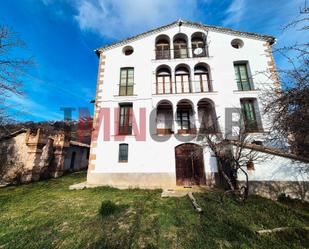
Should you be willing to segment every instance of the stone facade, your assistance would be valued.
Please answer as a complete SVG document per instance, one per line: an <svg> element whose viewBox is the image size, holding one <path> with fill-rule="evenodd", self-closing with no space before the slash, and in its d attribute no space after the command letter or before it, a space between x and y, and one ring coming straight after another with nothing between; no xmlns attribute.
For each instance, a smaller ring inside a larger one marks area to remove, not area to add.
<svg viewBox="0 0 309 249"><path fill-rule="evenodd" d="M98 122L99 114L100 110L99 103L100 102L102 97L101 98L100 94L102 91L103 85L103 81L105 69L105 56L101 51L98 55L99 59L99 63L97 81L96 93L96 97L94 109L93 126L95 128ZM88 170L94 170L95 166L94 162L96 159L95 149L97 145L97 136L94 134L92 134L90 154L89 161Z"/></svg>
<svg viewBox="0 0 309 249"><path fill-rule="evenodd" d="M0 144L0 157L1 161L0 170L0 183L4 184L9 183L22 183L36 181L50 177L58 177L63 175L64 171L69 169L65 168L65 160L70 164L71 151L75 149L75 155L77 155L77 159L73 170L79 170L87 167L88 161L89 145L74 142L69 140L69 136L63 133L50 136L39 129L33 133L29 130L21 130L1 139ZM80 154L82 155L80 160Z"/></svg>

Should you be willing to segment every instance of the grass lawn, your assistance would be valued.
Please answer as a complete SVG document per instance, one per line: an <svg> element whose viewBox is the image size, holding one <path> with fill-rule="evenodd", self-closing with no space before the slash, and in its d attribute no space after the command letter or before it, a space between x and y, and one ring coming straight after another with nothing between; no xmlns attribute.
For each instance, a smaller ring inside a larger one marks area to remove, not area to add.
<svg viewBox="0 0 309 249"><path fill-rule="evenodd" d="M222 204L220 198L221 192L214 191L194 195L204 211L201 215L195 212L188 197L161 199L159 190L152 191L140 190L119 190L105 187L101 188L69 191L68 186L74 183L85 181L85 173L64 176L60 178L14 187L8 187L0 189L0 248L20 248L24 249L33 248L121 248L184 248L188 249L209 248L261 248L265 249L276 248L280 249L289 248L309 248L309 233L299 229L270 235L257 235L254 231L261 229L268 229L285 226L300 227L309 226L309 213L308 206L293 203L293 207L286 203L279 203L259 197L254 196L245 204L239 203L228 196ZM110 200L117 204L116 212L109 216L102 217L99 212L102 201Z"/></svg>

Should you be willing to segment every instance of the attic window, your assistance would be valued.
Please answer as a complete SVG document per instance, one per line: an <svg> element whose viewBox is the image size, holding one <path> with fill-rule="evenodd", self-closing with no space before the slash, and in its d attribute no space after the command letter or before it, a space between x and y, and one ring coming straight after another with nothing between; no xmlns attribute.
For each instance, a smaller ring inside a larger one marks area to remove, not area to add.
<svg viewBox="0 0 309 249"><path fill-rule="evenodd" d="M233 39L231 42L231 46L237 49L239 49L243 47L244 46L244 42L242 40L238 39Z"/></svg>
<svg viewBox="0 0 309 249"><path fill-rule="evenodd" d="M123 52L126 56L131 55L134 51L133 47L129 46L127 46L123 48Z"/></svg>

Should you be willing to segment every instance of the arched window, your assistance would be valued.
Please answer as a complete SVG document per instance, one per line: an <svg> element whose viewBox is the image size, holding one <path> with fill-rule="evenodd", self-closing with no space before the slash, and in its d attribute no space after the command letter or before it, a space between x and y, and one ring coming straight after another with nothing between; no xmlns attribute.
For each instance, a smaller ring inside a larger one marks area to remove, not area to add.
<svg viewBox="0 0 309 249"><path fill-rule="evenodd" d="M194 115L193 106L191 102L191 101L184 99L185 100L180 100L177 104L177 120L177 133L180 134L190 134L195 132Z"/></svg>
<svg viewBox="0 0 309 249"><path fill-rule="evenodd" d="M156 40L156 59L170 59L170 44L169 37L165 35L160 35Z"/></svg>
<svg viewBox="0 0 309 249"><path fill-rule="evenodd" d="M170 134L172 133L173 121L173 108L171 103L167 100L161 100L157 106L157 134L160 135L165 135Z"/></svg>
<svg viewBox="0 0 309 249"><path fill-rule="evenodd" d="M156 90L157 94L167 94L172 93L172 89L171 74L170 69L167 67L162 67L158 69L156 73L156 85L157 83Z"/></svg>
<svg viewBox="0 0 309 249"><path fill-rule="evenodd" d="M206 41L206 39L205 34L204 34L200 32L196 32L191 36L191 40L192 52L193 57L202 57L207 56Z"/></svg>
<svg viewBox="0 0 309 249"><path fill-rule="evenodd" d="M206 65L202 64L199 64L194 67L194 77L195 91L198 92L208 92L212 91L212 89L209 74L209 67Z"/></svg>
<svg viewBox="0 0 309 249"><path fill-rule="evenodd" d="M218 127L216 114L213 102L211 100L207 99L202 99L198 102L197 107L198 105L198 117L200 125L199 130L200 133L213 133L218 131Z"/></svg>
<svg viewBox="0 0 309 249"><path fill-rule="evenodd" d="M175 74L176 92L177 93L189 93L191 92L190 79L190 75L188 67L184 65L176 67Z"/></svg>
<svg viewBox="0 0 309 249"><path fill-rule="evenodd" d="M187 38L185 34L177 34L174 38L174 58L187 58L188 56L187 42Z"/></svg>

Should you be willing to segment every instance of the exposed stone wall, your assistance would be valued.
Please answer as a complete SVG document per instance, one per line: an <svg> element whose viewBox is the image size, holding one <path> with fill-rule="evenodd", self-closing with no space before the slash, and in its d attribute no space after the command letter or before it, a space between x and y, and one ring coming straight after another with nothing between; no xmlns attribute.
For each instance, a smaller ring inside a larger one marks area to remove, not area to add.
<svg viewBox="0 0 309 249"><path fill-rule="evenodd" d="M51 162L50 169L50 173L52 177L58 177L62 175L64 171L64 160L66 153L67 149L69 146L69 142L70 141L66 140L65 134L59 134L54 136L54 145L53 143L54 151L54 156Z"/></svg>
<svg viewBox="0 0 309 249"><path fill-rule="evenodd" d="M276 87L281 87L279 80L279 78L276 67L275 62L272 51L272 47L270 43L268 42L267 42L262 45L267 48L264 50L268 59L268 66L269 72L271 76L272 81L273 80Z"/></svg>
<svg viewBox="0 0 309 249"><path fill-rule="evenodd" d="M49 167L53 158L54 154L54 150L53 145L54 142L53 139L49 138L45 146L43 147L42 152L39 163L37 168L38 172L37 176L38 175L40 175L41 178L47 178L49 175Z"/></svg>
<svg viewBox="0 0 309 249"><path fill-rule="evenodd" d="M88 154L89 149L88 147L84 147L71 145L67 150L64 163L64 171L78 171L84 169L86 169L88 165ZM72 156L74 152L75 154L74 165L72 165Z"/></svg>
<svg viewBox="0 0 309 249"><path fill-rule="evenodd" d="M101 52L99 54L99 60L98 75L97 79L96 96L94 111L93 124L93 128L97 128L96 127L98 121L100 109L100 104L101 98L102 98L100 93L102 92L104 75L105 71L105 60L106 56ZM94 170L95 166L96 155L95 150L97 146L97 136L93 133L92 135L89 160L88 170Z"/></svg>
<svg viewBox="0 0 309 249"><path fill-rule="evenodd" d="M9 183L20 183L36 181L50 177L57 177L62 175L64 171L65 156L70 148L69 136L63 133L50 136L39 129L34 133L31 133L30 130L24 131L18 134L15 134L0 141L0 184ZM77 150L77 156L81 158L80 161L83 167L88 165L87 158L89 147L80 147L86 149L81 149ZM81 146L73 146L78 148Z"/></svg>
<svg viewBox="0 0 309 249"><path fill-rule="evenodd" d="M307 201L309 201L309 182L301 181L250 181L249 184L249 194L253 194L258 195L275 200L277 200L280 194L284 194L291 197L291 198L295 198ZM243 181L239 181L240 185L244 185L246 183Z"/></svg>
<svg viewBox="0 0 309 249"><path fill-rule="evenodd" d="M16 178L20 178L26 167L26 163L28 159L28 148L25 142L26 138L26 133L22 133L12 138L4 141L0 142L0 182L9 182L13 179L20 180Z"/></svg>
<svg viewBox="0 0 309 249"><path fill-rule="evenodd" d="M253 150L257 159L248 167L242 169L247 173L249 182L249 193L256 194L273 199L277 199L280 194L285 194L291 196L289 197L305 200L309 200L309 174L308 169L309 163L308 159L296 156L292 154L280 151L279 150L258 145L246 145L243 151L244 155L249 153L249 150ZM240 185L244 184L246 178L244 173L239 169L237 177Z"/></svg>

